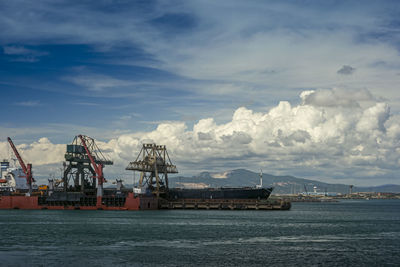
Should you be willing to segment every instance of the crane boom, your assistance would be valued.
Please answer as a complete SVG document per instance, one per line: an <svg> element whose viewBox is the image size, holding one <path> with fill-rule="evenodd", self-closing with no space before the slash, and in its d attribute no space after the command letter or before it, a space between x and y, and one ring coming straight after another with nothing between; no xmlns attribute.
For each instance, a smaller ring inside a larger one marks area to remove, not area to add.
<svg viewBox="0 0 400 267"><path fill-rule="evenodd" d="M24 173L27 174L27 168L22 158L19 153L10 137L7 138L7 139L10 145L13 150L14 153L18 160L20 165L23 170Z"/></svg>
<svg viewBox="0 0 400 267"><path fill-rule="evenodd" d="M29 164L29 162L26 166L23 160L13 142L9 136L7 139L14 153L17 158L22 169L26 177L27 183L29 187L29 193L31 193L32 187L32 182L34 182L34 180L32 176L32 164Z"/></svg>
<svg viewBox="0 0 400 267"><path fill-rule="evenodd" d="M307 196L308 194L308 193L306 185L304 183L304 189Z"/></svg>
<svg viewBox="0 0 400 267"><path fill-rule="evenodd" d="M101 163L97 164L90 151L89 150L85 140L82 135L79 135L79 137L86 152L86 153L88 156L92 165L97 176L99 188L98 186L98 196L102 196L102 186L104 181L105 181L103 173L103 166Z"/></svg>

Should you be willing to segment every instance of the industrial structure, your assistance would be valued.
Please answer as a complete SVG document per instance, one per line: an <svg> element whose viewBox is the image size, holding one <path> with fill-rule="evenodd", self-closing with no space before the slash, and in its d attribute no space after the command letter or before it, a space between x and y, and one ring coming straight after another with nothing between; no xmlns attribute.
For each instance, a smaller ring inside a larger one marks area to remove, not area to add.
<svg viewBox="0 0 400 267"><path fill-rule="evenodd" d="M168 173L178 173L177 167L173 165L170 159L165 145L147 144L143 144L140 152L135 161L129 163L125 170L139 171L140 173L139 188L147 188L157 197L163 196L167 193L168 189Z"/></svg>
<svg viewBox="0 0 400 267"><path fill-rule="evenodd" d="M104 176L103 171L104 166L114 164L101 151L93 138L83 135L77 135L74 139L72 143L66 146L64 169L61 179L49 179L48 186L44 185L28 190L32 193L29 196L24 194L24 190L17 186L21 179L16 177L23 170L26 177L26 183L30 184L34 181L32 177L32 168L31 164L25 165L10 138L9 141L16 155L20 162L21 169L15 170L10 168L7 161L2 162L0 189L0 209L53 209L57 210L61 209L106 210L131 210L154 209L158 209L158 201L154 196L135 195L131 189L123 187L121 179L116 179L117 188L103 188L103 184L107 182ZM4 184L1 180L5 180Z"/></svg>
<svg viewBox="0 0 400 267"><path fill-rule="evenodd" d="M112 161L106 158L96 144L93 138L83 135L77 135L73 140L72 144L68 145L65 156L66 163L64 165L63 185L64 191L72 191L85 193L90 195L97 191L97 197L103 195L103 184L105 180L103 173L103 169L105 165L113 165ZM96 179L97 181L97 190L96 189Z"/></svg>
<svg viewBox="0 0 400 267"><path fill-rule="evenodd" d="M278 209L286 209L290 208L287 203L273 204L266 202L273 188L262 188L262 175L260 175L260 185L255 187L188 189L168 188L168 174L178 173L177 167L172 164L165 145L147 144L143 145L135 161L130 162L125 170L140 171L139 188L128 188L124 187L121 179L116 179L116 187L103 187L106 182L103 171L104 166L114 164L101 151L93 138L83 135L77 135L66 148L64 167L61 180L53 178L48 180L49 184L32 187L34 180L32 176L32 164L25 164L10 138L8 140L21 166L20 170L10 168L8 160L1 162L0 176L0 209L39 209L70 210L74 209L91 210L134 210L192 208L199 209L203 208L208 209ZM26 190L30 194L25 194Z"/></svg>

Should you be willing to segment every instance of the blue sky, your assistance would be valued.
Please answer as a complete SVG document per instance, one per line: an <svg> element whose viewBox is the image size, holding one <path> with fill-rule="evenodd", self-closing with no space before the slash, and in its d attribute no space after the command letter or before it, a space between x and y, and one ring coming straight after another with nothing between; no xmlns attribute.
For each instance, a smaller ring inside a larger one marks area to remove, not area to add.
<svg viewBox="0 0 400 267"><path fill-rule="evenodd" d="M287 101L294 107L304 104L303 91L325 92L315 96L311 102L322 104L316 100L331 95L325 102L324 114L333 114L332 106L336 106L336 114L346 112L342 104L350 101L361 108L360 115L375 104L384 102L388 108L374 119L376 124L381 124L391 146L397 148L399 140L394 126L400 110L400 97L398 90L400 79L400 4L395 1L317 1L109 1L0 1L0 71L1 109L0 137L12 136L16 143L31 145L44 137L53 145L70 143L76 134L83 133L97 138L110 146L127 136L165 143L163 138L154 134L160 125L185 125L183 136L194 133L194 128L201 120L211 118L225 133L215 133L219 142L223 142L223 137L246 131L240 128L228 129L236 111L243 106L255 113L267 114L282 101ZM304 162L292 155L286 159L290 162L287 169L275 167L265 155L256 151L249 142L242 153L228 149L224 160L213 166L208 163L215 153L211 144L199 143L194 149L210 149L210 155L204 154L194 169L193 163L183 160L189 156L173 146L179 143L170 144L185 174L208 169L222 171L224 166L258 168L265 165L273 173L317 177L325 163ZM329 169L319 178L328 180L369 178L367 183L396 182L399 161L396 150L374 155L371 149L363 159L370 164L371 170L368 174L352 172L366 162L349 163L346 169L334 174ZM305 122L309 129L301 129L309 134L313 143L302 153L318 153L310 148L321 142L316 131L323 126ZM262 141L274 145L284 125L272 130L271 140ZM347 141L358 147L367 141L355 134ZM346 122L348 132L342 134L347 137L356 121ZM392 163L384 167L379 159L382 155ZM334 160L337 154L327 154L326 160ZM125 153L121 158L121 166L129 157ZM293 129L289 127L286 136L291 137ZM118 157L121 152L111 148ZM254 154L255 158L249 161L248 156ZM250 135L251 140L258 140L256 136ZM331 132L341 132L333 127ZM340 143L335 143L340 152ZM133 147L132 156L137 152Z"/></svg>

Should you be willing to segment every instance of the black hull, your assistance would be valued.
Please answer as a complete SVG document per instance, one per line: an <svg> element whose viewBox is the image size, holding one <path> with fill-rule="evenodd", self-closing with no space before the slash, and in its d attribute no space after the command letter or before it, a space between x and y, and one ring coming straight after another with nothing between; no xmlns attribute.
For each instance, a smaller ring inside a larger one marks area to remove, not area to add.
<svg viewBox="0 0 400 267"><path fill-rule="evenodd" d="M181 189L173 188L169 189L168 198L171 199L268 199L273 189L274 188L254 188L218 188L194 189Z"/></svg>

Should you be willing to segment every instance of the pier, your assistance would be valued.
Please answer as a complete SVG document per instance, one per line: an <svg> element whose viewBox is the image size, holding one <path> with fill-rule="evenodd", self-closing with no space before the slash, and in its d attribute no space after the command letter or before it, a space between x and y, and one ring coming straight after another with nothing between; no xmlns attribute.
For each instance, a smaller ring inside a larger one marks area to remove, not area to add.
<svg viewBox="0 0 400 267"><path fill-rule="evenodd" d="M177 199L179 200L161 201L159 203L159 209L188 209L201 210L199 209L208 210L270 210L289 210L291 207L291 202L284 200L268 200L246 199Z"/></svg>

